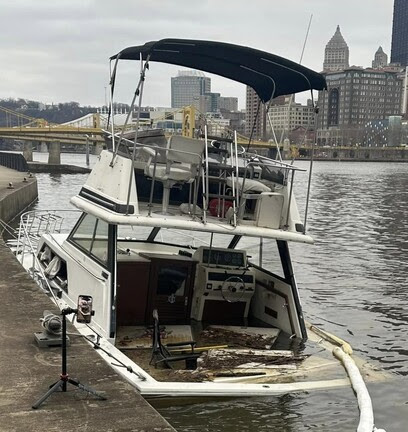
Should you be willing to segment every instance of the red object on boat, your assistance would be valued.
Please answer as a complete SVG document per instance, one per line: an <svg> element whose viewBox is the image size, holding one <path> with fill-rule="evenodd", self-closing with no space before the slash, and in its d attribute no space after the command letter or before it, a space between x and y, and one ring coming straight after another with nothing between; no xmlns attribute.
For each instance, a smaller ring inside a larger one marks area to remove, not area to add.
<svg viewBox="0 0 408 432"><path fill-rule="evenodd" d="M209 210L211 215L216 217L219 215L220 217L224 217L230 207L231 208L234 204L230 201L224 201L221 199L212 199L209 203Z"/></svg>

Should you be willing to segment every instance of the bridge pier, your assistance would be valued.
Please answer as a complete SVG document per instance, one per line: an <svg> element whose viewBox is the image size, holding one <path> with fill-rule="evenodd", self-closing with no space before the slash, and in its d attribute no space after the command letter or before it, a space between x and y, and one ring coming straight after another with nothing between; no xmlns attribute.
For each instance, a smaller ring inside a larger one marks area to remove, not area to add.
<svg viewBox="0 0 408 432"><path fill-rule="evenodd" d="M49 151L48 164L53 165L60 165L61 163L61 149L60 142L58 141L52 141L54 142L50 142L49 149Z"/></svg>
<svg viewBox="0 0 408 432"><path fill-rule="evenodd" d="M25 141L23 145L23 155L27 162L32 162L33 160L33 153L32 142L26 141Z"/></svg>
<svg viewBox="0 0 408 432"><path fill-rule="evenodd" d="M93 146L92 150L92 154L96 155L100 155L104 147L105 146L101 143L95 143Z"/></svg>
<svg viewBox="0 0 408 432"><path fill-rule="evenodd" d="M48 151L48 147L46 142L40 142L39 149L40 152L43 153L47 153Z"/></svg>

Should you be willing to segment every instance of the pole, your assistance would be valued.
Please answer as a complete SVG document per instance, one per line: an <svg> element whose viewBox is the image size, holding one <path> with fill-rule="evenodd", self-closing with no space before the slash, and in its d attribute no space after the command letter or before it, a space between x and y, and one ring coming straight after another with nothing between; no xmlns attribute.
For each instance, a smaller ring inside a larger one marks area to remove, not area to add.
<svg viewBox="0 0 408 432"><path fill-rule="evenodd" d="M403 96L403 102L402 113L405 114L407 113L407 93L408 75L408 65L405 69L404 89Z"/></svg>
<svg viewBox="0 0 408 432"><path fill-rule="evenodd" d="M86 165L88 166L90 165L89 156L89 138L90 137L86 136Z"/></svg>
<svg viewBox="0 0 408 432"><path fill-rule="evenodd" d="M134 166L139 127L140 123L140 114L142 106L143 89L144 87L146 69L148 68L148 63L150 58L150 54L147 58L143 66L143 58L141 53L140 58L140 77L138 87L138 89L134 95L139 96L138 103L137 117L136 120L134 142L132 156L132 168L130 171L129 181L127 194L126 211L126 215L130 214L129 213L129 207L131 191L132 182L134 175ZM122 137L123 132L124 128L121 135ZM118 145L119 148L120 141Z"/></svg>
<svg viewBox="0 0 408 432"><path fill-rule="evenodd" d="M62 328L62 368L61 379L63 380L62 385L62 391L66 392L67 390L67 379L66 381L67 373L67 357L66 336L66 315L67 314L63 313Z"/></svg>

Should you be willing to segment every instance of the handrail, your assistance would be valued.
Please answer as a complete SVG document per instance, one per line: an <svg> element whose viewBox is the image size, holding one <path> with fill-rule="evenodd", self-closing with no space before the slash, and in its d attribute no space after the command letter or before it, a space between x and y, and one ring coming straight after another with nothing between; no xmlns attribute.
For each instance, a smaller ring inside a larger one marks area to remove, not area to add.
<svg viewBox="0 0 408 432"><path fill-rule="evenodd" d="M206 220L209 203L210 199L209 194L209 173L208 150L208 131L206 123L204 129L205 143L205 172L203 168L202 170L203 180L203 196L205 200L203 207L204 215L204 223L206 223Z"/></svg>
<svg viewBox="0 0 408 432"><path fill-rule="evenodd" d="M58 307L62 307L63 305L61 301L56 297L51 286L48 281L37 255L36 245L34 245L33 240L38 240L43 233L51 233L57 231L57 222L59 218L60 220L59 230L62 225L63 217L56 214L57 211L63 213L65 212L78 213L78 210L64 209L60 209L56 210L33 210L24 212L21 216L15 253L17 257L21 253L20 261L23 263L26 252L29 252L33 259L32 272L38 271L40 273L41 279L46 285L46 291L48 291L53 298ZM40 233L41 226L45 220L46 224L44 230ZM54 224L50 223L50 219L54 219ZM36 220L40 222L38 225L34 225ZM36 233L31 231L36 228Z"/></svg>
<svg viewBox="0 0 408 432"><path fill-rule="evenodd" d="M252 153L246 153L245 155L247 159L249 157L248 156L257 158L265 160L266 163L262 163L260 160L259 163L260 164L264 166L269 166L285 168L285 169L299 171L307 171L306 169L297 167L293 165L285 163L285 162L272 159L268 157Z"/></svg>
<svg viewBox="0 0 408 432"><path fill-rule="evenodd" d="M22 215L20 226L23 229L25 238L28 242L29 248L33 257L33 274L37 268L41 275L42 281L44 281L47 287L48 292L51 294L56 305L61 309L62 303L57 298L52 289L50 285L46 276L45 275L39 260L35 249L31 241L26 225ZM23 253L22 259L25 257ZM29 221L29 214L27 218ZM18 254L18 247L16 252Z"/></svg>
<svg viewBox="0 0 408 432"><path fill-rule="evenodd" d="M166 153L169 151L182 154L198 156L199 160L198 166L197 173L194 177L202 177L202 181L204 186L206 177L202 170L204 160L203 155L195 152L191 152L183 150L146 144L136 143L138 146L138 150L142 150L144 149L154 151L154 155L151 153L149 160L154 160L152 178L152 184L150 190L149 200L148 207L148 216L151 216L151 210L153 205L153 201L154 187L156 179L157 157L158 153L162 151ZM194 193L193 212L192 216L195 217L195 213L197 197L197 193ZM206 223L206 206L208 205L205 200L203 211L203 222ZM205 196L205 192L203 189L203 196ZM204 159L208 161L208 157Z"/></svg>
<svg viewBox="0 0 408 432"><path fill-rule="evenodd" d="M2 235L4 231L5 231L10 235L15 238L17 238L16 234L16 230L10 225L4 221L5 220L0 219L0 226L2 229L0 235Z"/></svg>

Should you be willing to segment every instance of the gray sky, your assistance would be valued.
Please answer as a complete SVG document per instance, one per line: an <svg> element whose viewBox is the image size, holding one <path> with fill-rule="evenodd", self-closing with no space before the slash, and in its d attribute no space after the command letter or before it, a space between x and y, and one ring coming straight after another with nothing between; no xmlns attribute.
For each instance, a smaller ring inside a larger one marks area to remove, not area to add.
<svg viewBox="0 0 408 432"><path fill-rule="evenodd" d="M325 46L339 23L343 35L350 48L350 64L369 67L379 45L390 55L393 5L393 0L174 0L0 0L0 55L3 60L0 84L0 98L19 97L50 103L76 101L85 105L103 105L105 100L105 88L108 84L109 70L108 58L125 47L167 37L215 40L255 47L299 62L310 15L314 14L303 60L305 66L321 71ZM145 87L145 105L170 106L170 77L176 75L179 67L151 63ZM138 62L127 62L119 69L117 101L130 103L139 69ZM224 96L239 96L240 107L244 107L245 86L217 77L212 77L212 91L220 92Z"/></svg>

